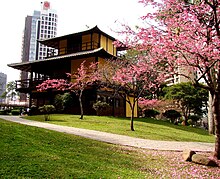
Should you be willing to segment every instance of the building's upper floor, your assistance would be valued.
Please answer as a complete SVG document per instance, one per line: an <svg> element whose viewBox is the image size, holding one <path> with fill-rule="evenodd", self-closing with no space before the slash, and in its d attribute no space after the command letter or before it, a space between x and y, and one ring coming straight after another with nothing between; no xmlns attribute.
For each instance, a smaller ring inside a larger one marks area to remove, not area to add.
<svg viewBox="0 0 220 179"><path fill-rule="evenodd" d="M102 48L111 55L116 56L118 51L123 50L120 48L115 47L113 42L117 39L109 35L102 31L96 26L92 28L84 31L63 36L47 39L42 40L38 40L40 43L46 46L54 48L52 50L48 51L46 58L55 57L53 56L58 56L75 53L86 51L93 50L100 48Z"/></svg>

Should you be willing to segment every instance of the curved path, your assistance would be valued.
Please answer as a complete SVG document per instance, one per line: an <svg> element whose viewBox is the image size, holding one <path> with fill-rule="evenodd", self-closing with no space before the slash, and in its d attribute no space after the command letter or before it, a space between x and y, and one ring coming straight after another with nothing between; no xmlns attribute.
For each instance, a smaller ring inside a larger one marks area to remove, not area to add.
<svg viewBox="0 0 220 179"><path fill-rule="evenodd" d="M0 116L0 118L5 120L22 124L32 126L43 128L51 130L65 133L72 134L100 141L109 143L122 145L135 147L148 149L161 150L165 150L182 151L185 149L189 149L195 151L211 152L214 151L214 143L191 142L184 142L168 141L164 141L152 140L136 138L122 135L114 134L92 130L76 128L72 127L63 126L52 124L41 122L34 121L23 119L18 116Z"/></svg>

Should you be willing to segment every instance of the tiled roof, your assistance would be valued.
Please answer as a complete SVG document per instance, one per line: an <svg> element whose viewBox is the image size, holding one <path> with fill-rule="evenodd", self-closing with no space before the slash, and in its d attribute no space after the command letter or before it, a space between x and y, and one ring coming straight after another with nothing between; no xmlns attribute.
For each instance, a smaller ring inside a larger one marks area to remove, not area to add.
<svg viewBox="0 0 220 179"><path fill-rule="evenodd" d="M57 48L58 44L58 41L61 40L67 39L68 37L77 36L90 33L93 32L98 32L106 36L114 41L116 40L115 38L109 35L98 28L98 26L94 26L94 27L87 29L87 30L74 33L65 35L63 36L55 37L47 39L38 39L38 40L40 43L45 45L48 46L52 47Z"/></svg>
<svg viewBox="0 0 220 179"><path fill-rule="evenodd" d="M51 57L43 59L44 60L38 60L25 62L17 63L8 64L8 66L19 70L26 71L30 71L31 67L33 66L42 64L43 65L48 62L53 63L62 60L62 62L66 61L75 57L81 57L92 54L100 53L104 53L106 57L106 58L112 56L112 57L114 56L106 52L102 47L97 49L84 51L68 54L56 56Z"/></svg>

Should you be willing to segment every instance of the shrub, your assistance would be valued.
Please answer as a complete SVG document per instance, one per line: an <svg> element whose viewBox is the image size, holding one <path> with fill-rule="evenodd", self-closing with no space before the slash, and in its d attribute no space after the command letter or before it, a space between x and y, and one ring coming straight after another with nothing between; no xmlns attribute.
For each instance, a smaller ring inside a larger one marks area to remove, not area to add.
<svg viewBox="0 0 220 179"><path fill-rule="evenodd" d="M0 110L0 115L7 115L7 111L5 110Z"/></svg>
<svg viewBox="0 0 220 179"><path fill-rule="evenodd" d="M189 118L191 121L192 126L193 125L197 123L198 121L198 119L199 121L201 117L197 115L190 115ZM189 120L188 123L190 123Z"/></svg>
<svg viewBox="0 0 220 179"><path fill-rule="evenodd" d="M52 105L46 105L39 107L40 112L44 114L45 121L51 120L50 119L50 114L51 114L55 111L55 107Z"/></svg>
<svg viewBox="0 0 220 179"><path fill-rule="evenodd" d="M97 102L93 104L93 108L94 108L97 114L98 115L99 115L104 111L108 109L110 107L108 103L100 101L97 101Z"/></svg>
<svg viewBox="0 0 220 179"><path fill-rule="evenodd" d="M54 105L58 113L61 113L64 109L64 104L63 100L64 102L63 97L65 95L57 94L55 97L54 101Z"/></svg>
<svg viewBox="0 0 220 179"><path fill-rule="evenodd" d="M30 107L29 114L30 115L35 115L39 114L39 110L38 110L37 106L33 105Z"/></svg>
<svg viewBox="0 0 220 179"><path fill-rule="evenodd" d="M161 113L156 110L152 109L148 109L144 111L145 117L149 117L154 118Z"/></svg>
<svg viewBox="0 0 220 179"><path fill-rule="evenodd" d="M14 115L19 115L20 114L20 110L16 109L12 110L11 109L11 114Z"/></svg>
<svg viewBox="0 0 220 179"><path fill-rule="evenodd" d="M8 109L4 109L6 115L11 113L11 109L7 108Z"/></svg>
<svg viewBox="0 0 220 179"><path fill-rule="evenodd" d="M178 123L177 119L181 117L181 116L180 112L179 112L175 110L167 110L167 112L166 110L164 114L163 112L163 116L170 119L171 122L175 124L179 124Z"/></svg>

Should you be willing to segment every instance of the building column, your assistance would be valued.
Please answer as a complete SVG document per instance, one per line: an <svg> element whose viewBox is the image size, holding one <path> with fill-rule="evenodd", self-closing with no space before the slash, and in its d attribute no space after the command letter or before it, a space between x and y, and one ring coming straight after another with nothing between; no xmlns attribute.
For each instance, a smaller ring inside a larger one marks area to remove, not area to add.
<svg viewBox="0 0 220 179"><path fill-rule="evenodd" d="M29 108L31 108L32 104L32 92L33 78L33 72L31 71L29 83L29 90L30 88L29 95Z"/></svg>

